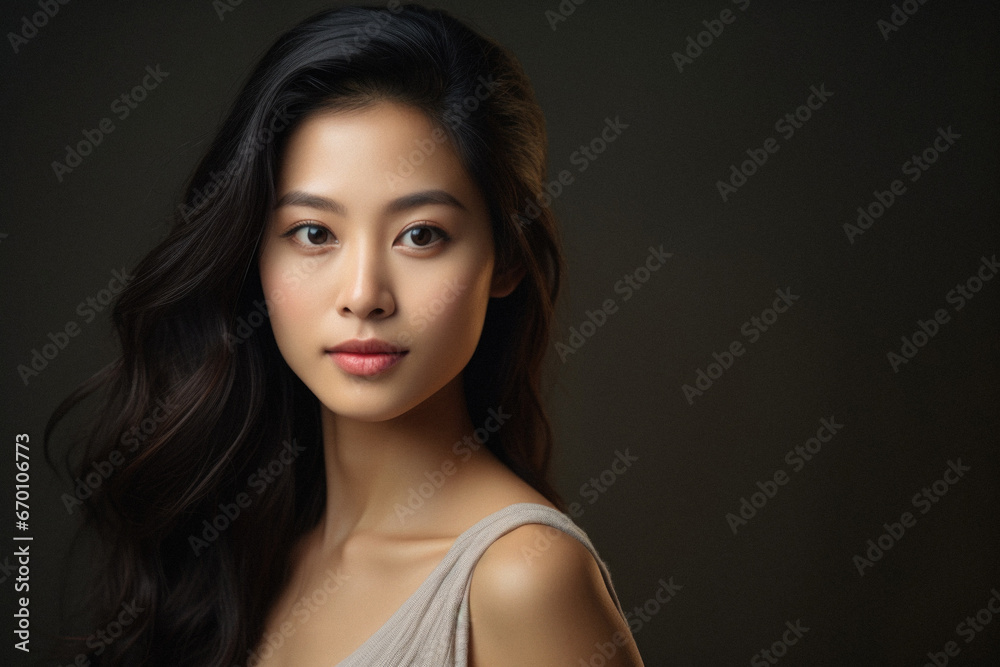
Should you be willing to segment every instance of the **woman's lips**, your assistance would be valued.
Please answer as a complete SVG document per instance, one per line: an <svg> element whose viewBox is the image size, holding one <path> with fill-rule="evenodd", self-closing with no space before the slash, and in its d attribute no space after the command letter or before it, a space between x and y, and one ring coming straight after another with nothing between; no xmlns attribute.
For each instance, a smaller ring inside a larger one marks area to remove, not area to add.
<svg viewBox="0 0 1000 667"><path fill-rule="evenodd" d="M332 351L328 353L339 367L349 374L361 376L371 376L386 371L397 363L405 356L406 352L390 353L365 353Z"/></svg>
<svg viewBox="0 0 1000 667"><path fill-rule="evenodd" d="M372 376L387 370L396 364L407 354L408 350L376 338L354 339L346 341L326 350L341 369L350 374L358 376Z"/></svg>

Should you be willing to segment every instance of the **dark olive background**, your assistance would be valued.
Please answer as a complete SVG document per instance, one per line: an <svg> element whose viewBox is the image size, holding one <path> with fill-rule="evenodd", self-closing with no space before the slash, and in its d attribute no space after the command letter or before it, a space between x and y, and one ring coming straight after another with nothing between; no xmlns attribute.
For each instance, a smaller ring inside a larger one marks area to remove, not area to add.
<svg viewBox="0 0 1000 667"><path fill-rule="evenodd" d="M587 0L553 30L544 14L559 2L437 2L511 48L526 66L549 122L550 178L569 168L575 178L552 203L562 222L569 271L555 339L564 342L608 298L619 308L564 364L552 347L550 400L558 436L557 482L611 570L622 604L630 610L655 596L661 578L682 588L636 632L646 665L744 664L781 637L787 620L810 628L780 663L811 665L920 664L951 640L961 649L951 665L985 665L1000 654L1000 617L966 643L955 626L984 607L1000 577L997 434L998 307L1000 280L991 280L958 312L945 295L997 252L998 7L992 2L926 2L886 41L876 24L894 12L891 2L751 2L744 12L727 0L674 3ZM183 185L253 63L281 32L326 3L245 1L222 16L208 0L183 3L68 3L16 55L5 38L1 53L3 140L0 264L3 328L2 507L13 507L13 435L28 432L32 442L31 549L32 659L49 636L69 629L88 634L96 629L59 623L60 577L67 575L71 601L85 564L66 551L75 525L59 498L71 485L45 468L41 453L42 424L59 399L112 358L106 313L87 324L76 305L106 287L114 270L132 266L163 235ZM117 127L61 184L50 166L105 116ZM781 148L724 203L715 184L770 136ZM791 478L735 536L724 518L780 468ZM83 329L26 387L15 370L70 320ZM907 510L917 523L861 577L852 559ZM843 227L898 177L908 189L865 233L850 243ZM952 319L896 373L886 356L941 307ZM688 402L681 390L735 339L747 350L704 394ZM728 6L737 18L680 73L672 56ZM109 104L139 83L148 64L170 74L124 121L114 117ZM900 171L904 162L930 145L941 126L961 136L915 183ZM742 324L768 307L780 287L800 297L754 344L740 332ZM673 255L627 302L614 286L660 244ZM799 472L783 460L830 416L844 427ZM910 501L958 458L971 469L924 515ZM775 132L775 121L805 103L814 84L833 94L790 139ZM582 173L571 155L599 134L608 117L629 126ZM13 574L1 570L4 664L29 664L12 646ZM608 469L619 450L639 459L597 496L581 486ZM5 1L0 28L14 31L38 4ZM4 517L0 563L10 563L12 518Z"/></svg>

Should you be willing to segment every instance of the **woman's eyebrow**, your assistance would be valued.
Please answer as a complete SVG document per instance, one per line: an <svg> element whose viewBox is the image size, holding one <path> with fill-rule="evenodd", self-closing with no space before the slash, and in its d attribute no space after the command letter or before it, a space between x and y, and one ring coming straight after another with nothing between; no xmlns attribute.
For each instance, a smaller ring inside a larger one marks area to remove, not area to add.
<svg viewBox="0 0 1000 667"><path fill-rule="evenodd" d="M466 211L467 207L451 194L441 189L433 189L406 194L390 201L384 209L389 213L397 213L430 204L440 204L454 207ZM292 190L281 197L273 208L277 209L286 206L301 206L330 212L340 215L346 215L346 207L335 200L327 197L298 190Z"/></svg>

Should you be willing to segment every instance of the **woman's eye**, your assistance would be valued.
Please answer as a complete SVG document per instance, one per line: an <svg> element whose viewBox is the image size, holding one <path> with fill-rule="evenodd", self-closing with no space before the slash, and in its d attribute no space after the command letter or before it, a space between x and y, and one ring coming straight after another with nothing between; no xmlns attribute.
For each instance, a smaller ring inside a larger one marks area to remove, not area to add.
<svg viewBox="0 0 1000 667"><path fill-rule="evenodd" d="M292 230L291 234L298 243L307 246L319 246L324 245L332 240L332 236L331 232L323 227L316 225L303 225Z"/></svg>
<svg viewBox="0 0 1000 667"><path fill-rule="evenodd" d="M435 227L427 226L416 226L404 232L402 239L407 247L424 248L447 238L447 235L441 230Z"/></svg>

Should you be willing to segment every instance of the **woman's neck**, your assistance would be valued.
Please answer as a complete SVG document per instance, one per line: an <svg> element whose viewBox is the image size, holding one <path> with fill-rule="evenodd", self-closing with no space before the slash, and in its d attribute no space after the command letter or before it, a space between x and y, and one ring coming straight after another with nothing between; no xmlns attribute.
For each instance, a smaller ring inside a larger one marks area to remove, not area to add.
<svg viewBox="0 0 1000 667"><path fill-rule="evenodd" d="M457 474L492 457L485 447L476 448L476 456L468 457L469 447L460 450L464 457L456 453L455 444L469 438L474 430L465 402L461 374L434 395L406 413L386 421L359 421L322 409L322 427L327 487L326 509L319 528L323 546L334 547L354 534L365 533L403 535L428 526L427 518L437 513L426 510L440 505L450 495L448 485L452 475L441 473L442 469ZM419 507L415 507L413 492L420 499Z"/></svg>

